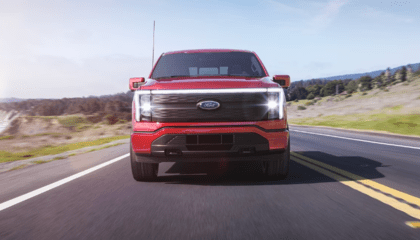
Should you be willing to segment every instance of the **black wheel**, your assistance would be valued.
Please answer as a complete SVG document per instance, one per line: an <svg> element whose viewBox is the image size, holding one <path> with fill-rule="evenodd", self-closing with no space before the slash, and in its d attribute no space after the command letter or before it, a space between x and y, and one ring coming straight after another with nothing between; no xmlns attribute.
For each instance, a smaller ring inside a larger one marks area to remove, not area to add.
<svg viewBox="0 0 420 240"><path fill-rule="evenodd" d="M286 151L279 156L279 160L281 163L281 170L279 174L279 179L283 179L287 178L287 177L289 173L290 154L290 139L289 137L288 144Z"/></svg>
<svg viewBox="0 0 420 240"><path fill-rule="evenodd" d="M157 179L158 167L158 163L147 163L137 162L136 159L137 157L134 152L132 148L131 141L130 143L130 155L131 165L133 177L136 181L154 181Z"/></svg>
<svg viewBox="0 0 420 240"><path fill-rule="evenodd" d="M288 175L289 171L290 153L290 141L289 139L287 149L282 153L272 156L276 158L270 161L266 161L262 162L262 167L264 176L269 179L272 180L281 179L285 179Z"/></svg>

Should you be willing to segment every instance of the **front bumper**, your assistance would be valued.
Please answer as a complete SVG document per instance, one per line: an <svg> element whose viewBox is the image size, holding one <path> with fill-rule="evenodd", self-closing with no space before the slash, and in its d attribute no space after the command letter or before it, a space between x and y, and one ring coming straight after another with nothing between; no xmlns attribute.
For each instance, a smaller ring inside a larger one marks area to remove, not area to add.
<svg viewBox="0 0 420 240"><path fill-rule="evenodd" d="M223 161L227 160L232 161L244 161L267 160L271 159L274 154L283 152L287 147L289 133L287 129L267 130L260 127L249 125L251 126L201 127L166 127L153 132L134 132L131 136L132 146L136 156L136 161L141 162L176 162L180 161L203 162Z"/></svg>

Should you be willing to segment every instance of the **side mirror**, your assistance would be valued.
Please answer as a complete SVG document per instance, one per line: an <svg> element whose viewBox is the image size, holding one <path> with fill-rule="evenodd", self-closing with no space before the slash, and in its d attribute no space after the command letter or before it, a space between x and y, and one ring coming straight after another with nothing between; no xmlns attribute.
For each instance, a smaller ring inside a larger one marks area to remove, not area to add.
<svg viewBox="0 0 420 240"><path fill-rule="evenodd" d="M288 88L290 85L290 76L288 75L276 75L273 77L273 81L277 83L283 88Z"/></svg>
<svg viewBox="0 0 420 240"><path fill-rule="evenodd" d="M141 77L140 78L136 77L138 78L130 78L129 81L129 87L131 91L134 91L139 89L139 87L145 84L145 78Z"/></svg>

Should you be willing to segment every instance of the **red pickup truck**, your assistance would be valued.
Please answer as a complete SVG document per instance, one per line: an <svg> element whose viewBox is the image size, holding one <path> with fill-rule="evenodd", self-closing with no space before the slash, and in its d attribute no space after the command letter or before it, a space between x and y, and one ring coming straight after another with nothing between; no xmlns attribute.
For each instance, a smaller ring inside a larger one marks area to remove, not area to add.
<svg viewBox="0 0 420 240"><path fill-rule="evenodd" d="M217 49L204 49L169 52L162 54L156 63L147 80L143 78L130 78L129 87L134 93L132 111L132 131L130 145L131 166L134 179L138 181L156 181L159 163L165 162L257 161L261 163L263 175L271 179L285 178L289 172L290 142L286 111L284 88L290 86L290 77L286 75L277 75L270 77L262 62L254 52L239 50Z"/></svg>

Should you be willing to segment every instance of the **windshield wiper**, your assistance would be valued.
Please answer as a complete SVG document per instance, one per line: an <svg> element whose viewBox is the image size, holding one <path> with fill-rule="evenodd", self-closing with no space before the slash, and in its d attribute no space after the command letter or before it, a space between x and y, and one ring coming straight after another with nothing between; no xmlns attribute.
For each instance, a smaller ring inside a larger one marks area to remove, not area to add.
<svg viewBox="0 0 420 240"><path fill-rule="evenodd" d="M264 77L262 76L249 75L233 74L222 74L218 75L174 75L159 77L158 77L154 79L171 78L188 77L203 77L226 76L246 77Z"/></svg>
<svg viewBox="0 0 420 240"><path fill-rule="evenodd" d="M249 75L235 74L224 74L219 76L230 76L245 77L264 77L262 76L253 75Z"/></svg>
<svg viewBox="0 0 420 240"><path fill-rule="evenodd" d="M155 78L156 79L167 78L171 78L186 77L190 77L190 75L172 75L170 76L166 76Z"/></svg>

